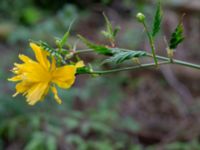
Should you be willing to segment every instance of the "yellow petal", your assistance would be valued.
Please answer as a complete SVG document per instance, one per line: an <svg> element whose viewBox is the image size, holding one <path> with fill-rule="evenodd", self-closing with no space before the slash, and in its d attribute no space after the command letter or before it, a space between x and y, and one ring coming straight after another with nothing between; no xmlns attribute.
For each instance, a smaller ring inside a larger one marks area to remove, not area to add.
<svg viewBox="0 0 200 150"><path fill-rule="evenodd" d="M76 67L72 65L65 65L67 66L60 67L56 69L53 73L52 78L52 82L57 84L59 87L63 88L67 88L71 87L75 80Z"/></svg>
<svg viewBox="0 0 200 150"><path fill-rule="evenodd" d="M45 93L47 88L48 88L48 83L40 83L33 85L28 91L27 96L26 94L27 101L29 105L33 105L37 102L41 100L41 99Z"/></svg>
<svg viewBox="0 0 200 150"><path fill-rule="evenodd" d="M32 87L33 83L23 81L19 83L16 85L16 92L19 93L25 93L26 92Z"/></svg>
<svg viewBox="0 0 200 150"><path fill-rule="evenodd" d="M18 75L11 78L8 78L8 81L16 82L22 80L22 76L20 75Z"/></svg>
<svg viewBox="0 0 200 150"><path fill-rule="evenodd" d="M54 98L58 104L61 104L62 102L63 101L59 98L57 90L55 86L52 86L51 89L54 95Z"/></svg>
<svg viewBox="0 0 200 150"><path fill-rule="evenodd" d="M80 68L85 66L84 62L82 61L80 61L76 63L75 66L76 68Z"/></svg>
<svg viewBox="0 0 200 150"><path fill-rule="evenodd" d="M33 62L33 60L27 56L26 55L20 54L19 57L19 59L26 63Z"/></svg>
<svg viewBox="0 0 200 150"><path fill-rule="evenodd" d="M48 70L50 66L50 63L48 59L47 58L48 52L45 51L40 48L42 47L40 47L34 43L30 43L30 47L31 47L35 54L35 56L37 60L44 68Z"/></svg>
<svg viewBox="0 0 200 150"><path fill-rule="evenodd" d="M61 87L59 88L67 89L71 87L75 81L75 77L73 78L65 81L61 81L57 80L53 83L57 84L57 86Z"/></svg>

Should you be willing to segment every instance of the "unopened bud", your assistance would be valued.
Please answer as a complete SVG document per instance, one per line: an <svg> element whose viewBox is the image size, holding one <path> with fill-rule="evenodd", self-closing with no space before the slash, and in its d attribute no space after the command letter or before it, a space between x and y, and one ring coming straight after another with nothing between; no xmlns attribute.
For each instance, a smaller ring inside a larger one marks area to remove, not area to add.
<svg viewBox="0 0 200 150"><path fill-rule="evenodd" d="M56 39L55 42L58 47L60 44L60 40L58 39Z"/></svg>
<svg viewBox="0 0 200 150"><path fill-rule="evenodd" d="M145 15L142 13L138 13L136 16L137 20L140 22L144 22L145 18Z"/></svg>

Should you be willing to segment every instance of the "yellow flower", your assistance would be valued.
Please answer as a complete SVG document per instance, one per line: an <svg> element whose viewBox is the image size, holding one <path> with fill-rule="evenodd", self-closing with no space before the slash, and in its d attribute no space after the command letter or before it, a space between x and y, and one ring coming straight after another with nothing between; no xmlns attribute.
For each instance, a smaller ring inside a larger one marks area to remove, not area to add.
<svg viewBox="0 0 200 150"><path fill-rule="evenodd" d="M62 102L58 95L57 90L55 86L56 85L61 88L67 89L71 87L73 84L75 80L75 75L77 68L85 66L83 65L85 64L81 61L74 65L67 65L60 67L56 67L56 62L54 58L53 58L51 63L47 58L48 54L49 53L43 50L37 45L33 43L30 43L30 46L34 52L35 53L36 61L24 55L19 55L19 59L24 63L20 64L16 63L13 65L15 66L12 71L15 75L15 76L7 80L14 82L19 82L16 86L16 93L12 96L15 96L21 93L22 94L26 97L28 104L33 105L37 102L42 100L46 95L48 92L50 88L52 92L53 92L55 100L60 104Z"/></svg>

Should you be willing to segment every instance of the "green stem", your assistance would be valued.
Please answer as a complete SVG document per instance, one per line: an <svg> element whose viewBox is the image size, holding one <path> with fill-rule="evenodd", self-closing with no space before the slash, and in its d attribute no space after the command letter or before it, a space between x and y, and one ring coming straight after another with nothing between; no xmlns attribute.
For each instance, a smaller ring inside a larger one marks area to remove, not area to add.
<svg viewBox="0 0 200 150"><path fill-rule="evenodd" d="M155 50L155 46L153 38L149 31L147 26L144 20L143 22L142 22L148 37L151 48L152 53L153 55L154 61L156 65L157 66L158 66L158 62L156 56Z"/></svg>
<svg viewBox="0 0 200 150"><path fill-rule="evenodd" d="M90 74L100 74L98 75L107 74L114 73L123 71L134 70L148 68L155 67L156 66L155 63L149 63L147 64L142 64L137 66L129 67L122 68L118 69L107 70L103 71L92 71L88 73ZM159 62L158 65L170 64L170 62L168 61L162 61L164 62Z"/></svg>
<svg viewBox="0 0 200 150"><path fill-rule="evenodd" d="M93 52L93 50L91 49L86 49L82 50L77 50L73 53L75 54L86 53Z"/></svg>
<svg viewBox="0 0 200 150"><path fill-rule="evenodd" d="M200 69L200 65L195 64L183 61L175 59L174 58L172 62L170 59L170 58L165 57L157 55L156 54L156 58L162 60L166 61L170 61L172 63L170 64L175 64L184 66L196 69ZM149 52L148 55L149 57L153 57L152 56Z"/></svg>
<svg viewBox="0 0 200 150"><path fill-rule="evenodd" d="M190 63L183 61L175 59L174 58L172 63L170 60L170 58L165 57L157 55L156 54L156 58L162 60L171 62L169 63L171 64L175 64L184 66L196 69L200 69L200 65L196 64ZM74 53L78 54L91 52L95 52L91 49L85 49L83 50L78 50ZM149 57L153 57L153 56L151 53L147 53L148 58ZM131 51L132 50L126 49L123 50L127 51Z"/></svg>

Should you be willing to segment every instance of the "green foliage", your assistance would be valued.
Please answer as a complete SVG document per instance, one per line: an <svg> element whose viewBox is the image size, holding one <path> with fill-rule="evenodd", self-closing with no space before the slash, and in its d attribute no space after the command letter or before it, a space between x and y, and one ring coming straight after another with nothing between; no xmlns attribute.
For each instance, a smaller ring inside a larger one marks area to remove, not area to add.
<svg viewBox="0 0 200 150"><path fill-rule="evenodd" d="M100 45L94 44L83 37L79 35L79 38L90 48L96 52L100 54L111 56L111 57L103 61L103 65L105 63L110 63L110 62L118 64L130 59L135 58L143 57L147 55L145 51L127 51L126 49L114 48L107 48L106 46L102 45Z"/></svg>
<svg viewBox="0 0 200 150"><path fill-rule="evenodd" d="M183 26L182 22L180 22L173 33L172 33L170 41L170 49L176 49L179 44L184 40L183 30Z"/></svg>
<svg viewBox="0 0 200 150"><path fill-rule="evenodd" d="M105 14L103 13L104 18L106 22L106 30L101 32L104 36L112 42L116 41L115 40L115 38L120 29L120 27L119 26L115 27L113 27L111 23Z"/></svg>
<svg viewBox="0 0 200 150"><path fill-rule="evenodd" d="M108 55L112 55L112 53L110 49L103 45L98 45L91 42L82 36L80 35L78 36L82 41L82 42L88 46L90 48L99 54Z"/></svg>
<svg viewBox="0 0 200 150"><path fill-rule="evenodd" d="M73 23L74 22L72 22L69 27L67 32L65 33L61 39L57 39L56 43L58 46L60 50L61 51L62 51L62 47L65 45L68 40L70 34L70 30Z"/></svg>
<svg viewBox="0 0 200 150"><path fill-rule="evenodd" d="M23 10L22 14L21 19L24 24L33 25L37 23L42 17L41 13L42 14L39 9L36 8L38 7L29 6L31 7L25 7Z"/></svg>
<svg viewBox="0 0 200 150"><path fill-rule="evenodd" d="M8 14L9 14L13 13L12 17L13 16L16 15L18 16L13 19L17 19L17 23L10 22L11 25L14 26L14 29L10 29L11 30L8 34L7 41L10 43L14 44L18 42L27 42L27 39L41 39L50 40L51 35L58 37L59 37L63 36L63 32L64 32L70 27L71 23L74 18L78 18L79 14L78 15L78 10L76 6L67 4L63 6L53 15L52 14L51 10L47 12L39 7L32 6L28 6L31 5L26 3L28 3L32 1L33 0L21 2L16 1L12 2L9 0L1 3L5 4L3 3L9 3L6 5L10 5L10 3L14 3L13 6L16 6L15 3L19 3L19 8L17 7L19 9L13 8L12 12L11 9ZM23 11L27 12L29 14L24 14ZM8 18L7 14L5 14L6 18ZM33 12L35 11L38 13L30 13ZM30 26L23 26L25 25L29 24L28 25ZM0 8L4 6L1 6L0 4ZM7 11L5 7L6 12L4 13L8 12ZM15 28L16 28L18 29L16 31Z"/></svg>
<svg viewBox="0 0 200 150"><path fill-rule="evenodd" d="M55 137L44 132L35 132L32 136L30 140L27 144L25 148L25 150L56 150L57 148L56 143L57 145L57 141Z"/></svg>
<svg viewBox="0 0 200 150"><path fill-rule="evenodd" d="M152 32L152 36L155 37L158 32L159 32L161 27L160 28L162 20L162 14L161 3L159 0L157 7L156 13L155 13L153 25Z"/></svg>
<svg viewBox="0 0 200 150"><path fill-rule="evenodd" d="M61 63L65 64L65 61L62 55L60 54L62 53L57 50L51 47L48 43L42 41L38 41L40 42L36 42L46 51L49 52L52 57L55 57L58 62L63 62Z"/></svg>
<svg viewBox="0 0 200 150"><path fill-rule="evenodd" d="M117 53L113 56L103 61L103 63L114 63L118 64L123 62L127 60L129 60L133 58L137 58L146 56L147 55L146 52L142 51L121 51Z"/></svg>

